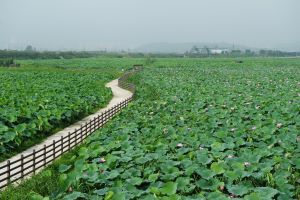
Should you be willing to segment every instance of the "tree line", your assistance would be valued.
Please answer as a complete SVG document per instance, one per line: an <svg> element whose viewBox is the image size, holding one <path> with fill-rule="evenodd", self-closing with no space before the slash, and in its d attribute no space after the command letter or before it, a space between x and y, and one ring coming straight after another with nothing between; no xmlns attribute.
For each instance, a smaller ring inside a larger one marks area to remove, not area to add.
<svg viewBox="0 0 300 200"><path fill-rule="evenodd" d="M0 59L11 59L15 60L28 59L62 59L83 58L87 58L101 56L116 58L130 57L135 58L145 58L152 57L156 58L195 57L289 57L300 56L300 52L286 52L275 50L265 50L253 51L249 49L244 51L240 50L228 50L216 53L212 52L212 50L208 48L201 48L193 47L192 49L183 53L139 53L122 51L120 52L93 51L44 51L26 50L22 51L14 50L0 50ZM2 64L9 61L1 61Z"/></svg>
<svg viewBox="0 0 300 200"><path fill-rule="evenodd" d="M57 52L53 51L31 51L5 50L0 50L0 58L4 58L23 59L61 59L80 58L84 58L93 57L99 54L99 52L79 51L80 52L74 51L61 51Z"/></svg>
<svg viewBox="0 0 300 200"><path fill-rule="evenodd" d="M185 52L184 55L186 57L291 57L300 56L300 52L288 52L276 50L266 50L262 49L258 51L254 51L250 49L243 50L237 49L230 49L232 50L226 49L213 49L206 46L202 47L193 46L190 50Z"/></svg>
<svg viewBox="0 0 300 200"><path fill-rule="evenodd" d="M18 67L21 65L16 63L15 64L15 60L11 58L1 58L0 61L0 67Z"/></svg>

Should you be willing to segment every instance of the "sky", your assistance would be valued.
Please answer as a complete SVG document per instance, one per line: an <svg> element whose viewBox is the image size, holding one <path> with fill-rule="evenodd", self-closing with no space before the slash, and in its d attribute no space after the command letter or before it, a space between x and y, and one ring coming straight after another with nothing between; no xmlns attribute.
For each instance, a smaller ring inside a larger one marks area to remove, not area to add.
<svg viewBox="0 0 300 200"><path fill-rule="evenodd" d="M0 0L0 49L23 49L29 44L40 50L76 50L131 49L143 44L164 42L173 43L198 42L224 42L245 45L252 47L275 48L281 45L293 46L300 50L300 0Z"/></svg>

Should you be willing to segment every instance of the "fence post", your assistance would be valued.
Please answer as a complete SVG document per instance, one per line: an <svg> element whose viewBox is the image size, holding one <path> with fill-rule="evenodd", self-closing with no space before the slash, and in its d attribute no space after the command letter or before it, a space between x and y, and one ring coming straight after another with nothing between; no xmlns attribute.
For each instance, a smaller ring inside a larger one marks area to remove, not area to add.
<svg viewBox="0 0 300 200"><path fill-rule="evenodd" d="M83 139L87 138L88 134L86 130L84 133L83 131Z"/></svg>
<svg viewBox="0 0 300 200"><path fill-rule="evenodd" d="M97 115L96 126L97 130L99 127L99 121L100 117L99 116L101 115Z"/></svg>
<svg viewBox="0 0 300 200"><path fill-rule="evenodd" d="M46 150L46 145L44 145L44 152L43 150L44 154L44 158L43 156L44 163L44 166L46 166L46 153L47 155Z"/></svg>
<svg viewBox="0 0 300 200"><path fill-rule="evenodd" d="M70 132L68 132L68 151L70 148L70 141L71 143L70 138Z"/></svg>
<svg viewBox="0 0 300 200"><path fill-rule="evenodd" d="M61 136L61 156L63 153L63 136Z"/></svg>
<svg viewBox="0 0 300 200"><path fill-rule="evenodd" d="M88 135L87 122L85 122L85 124L81 127L82 131L84 134L85 135L87 136Z"/></svg>
<svg viewBox="0 0 300 200"><path fill-rule="evenodd" d="M36 161L35 163L36 156L36 152L34 148L33 150L33 173L35 176L36 167L35 165Z"/></svg>
<svg viewBox="0 0 300 200"><path fill-rule="evenodd" d="M90 135L90 131L88 126L88 122L85 122L85 126L84 124L85 128L85 133L89 135Z"/></svg>
<svg viewBox="0 0 300 200"><path fill-rule="evenodd" d="M83 126L81 124L80 131L80 142L84 141L83 140L83 127L82 129Z"/></svg>
<svg viewBox="0 0 300 200"><path fill-rule="evenodd" d="M7 163L7 186L10 182L10 160L8 160Z"/></svg>
<svg viewBox="0 0 300 200"><path fill-rule="evenodd" d="M75 137L75 142L74 140L75 144L74 147L77 143L77 129L75 127L75 133L74 131Z"/></svg>
<svg viewBox="0 0 300 200"><path fill-rule="evenodd" d="M94 121L91 120L88 122L87 123L89 126L88 131L90 135L92 131L92 122Z"/></svg>
<svg viewBox="0 0 300 200"><path fill-rule="evenodd" d="M53 149L53 161L55 158L55 140L53 140L53 145L52 143Z"/></svg>
<svg viewBox="0 0 300 200"><path fill-rule="evenodd" d="M98 115L98 128L99 128L103 127L101 125L101 121L102 117L101 119L102 113Z"/></svg>
<svg viewBox="0 0 300 200"><path fill-rule="evenodd" d="M24 157L22 153L21 156L21 179L25 178L24 177L24 165L23 167L24 163L23 165L24 161Z"/></svg>
<svg viewBox="0 0 300 200"><path fill-rule="evenodd" d="M98 118L94 117L93 122L93 130L94 132L97 128L96 123L97 125L97 119Z"/></svg>
<svg viewBox="0 0 300 200"><path fill-rule="evenodd" d="M100 126L103 127L103 113L101 113L101 119Z"/></svg>

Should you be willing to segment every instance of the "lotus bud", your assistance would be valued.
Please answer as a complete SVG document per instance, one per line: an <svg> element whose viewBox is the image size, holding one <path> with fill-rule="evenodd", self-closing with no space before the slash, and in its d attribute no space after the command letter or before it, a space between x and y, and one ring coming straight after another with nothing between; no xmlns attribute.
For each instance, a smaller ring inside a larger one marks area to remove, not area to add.
<svg viewBox="0 0 300 200"><path fill-rule="evenodd" d="M282 127L284 125L282 123L278 123L276 126L278 129Z"/></svg>
<svg viewBox="0 0 300 200"><path fill-rule="evenodd" d="M223 186L225 185L221 185L220 187L219 185L219 189L222 191L223 191L225 187Z"/></svg>
<svg viewBox="0 0 300 200"><path fill-rule="evenodd" d="M175 146L178 148L179 148L183 147L183 144L181 143L179 143Z"/></svg>

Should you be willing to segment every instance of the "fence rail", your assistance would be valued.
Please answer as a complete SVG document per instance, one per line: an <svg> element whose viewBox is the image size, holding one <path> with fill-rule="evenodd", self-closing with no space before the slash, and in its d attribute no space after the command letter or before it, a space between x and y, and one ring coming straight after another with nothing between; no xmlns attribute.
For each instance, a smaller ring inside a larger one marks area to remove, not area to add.
<svg viewBox="0 0 300 200"><path fill-rule="evenodd" d="M87 122L78 129L76 129L72 132L70 132L65 136L61 136L61 138L57 140L53 140L51 144L45 145L39 149L34 149L31 153L24 155L23 154L17 159L12 160L8 160L4 165L0 166L0 189L1 189L12 183L19 181L25 178L26 176L37 173L39 169L40 170L49 164L64 153L70 150L80 143L84 140L96 130L102 127L123 108L127 106L130 101L134 98L132 96L109 109L97 116ZM126 89L134 93L135 93L135 85L127 82L128 78L134 74L137 70L132 70L127 72L122 76L118 79L118 86L124 89Z"/></svg>

